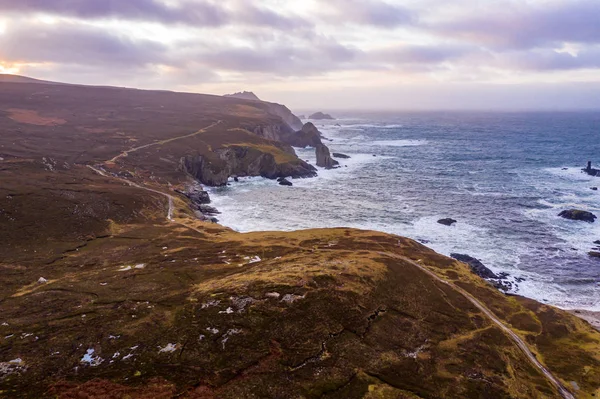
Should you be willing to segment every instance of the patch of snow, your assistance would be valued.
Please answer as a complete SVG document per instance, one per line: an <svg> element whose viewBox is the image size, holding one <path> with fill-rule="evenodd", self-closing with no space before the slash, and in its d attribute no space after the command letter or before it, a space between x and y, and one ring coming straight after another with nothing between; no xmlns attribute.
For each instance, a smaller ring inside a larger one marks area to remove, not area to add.
<svg viewBox="0 0 600 399"><path fill-rule="evenodd" d="M14 337L14 334L11 334L6 336L3 338L8 339Z"/></svg>
<svg viewBox="0 0 600 399"><path fill-rule="evenodd" d="M44 284L48 283L48 280L43 277L40 277L37 282L39 284Z"/></svg>
<svg viewBox="0 0 600 399"><path fill-rule="evenodd" d="M113 335L109 335L109 336L108 338L112 340L117 339L121 338L120 337L120 335L115 336Z"/></svg>
<svg viewBox="0 0 600 399"><path fill-rule="evenodd" d="M101 286L105 286L109 283L100 283Z"/></svg>
<svg viewBox="0 0 600 399"><path fill-rule="evenodd" d="M129 348L133 351L134 351L139 348L139 345L137 345Z"/></svg>
<svg viewBox="0 0 600 399"><path fill-rule="evenodd" d="M205 335L201 334L199 337L198 341L202 341L205 337Z"/></svg>
<svg viewBox="0 0 600 399"><path fill-rule="evenodd" d="M218 334L219 332L219 330L215 328L208 327L207 329L206 327L206 331L208 331L212 333L213 334Z"/></svg>
<svg viewBox="0 0 600 399"><path fill-rule="evenodd" d="M23 362L24 361L20 358L16 358L18 359L14 359L8 362L8 363L17 365L21 365Z"/></svg>
<svg viewBox="0 0 600 399"><path fill-rule="evenodd" d="M122 266L121 269L118 269L119 272L129 271L133 269L132 268L131 266Z"/></svg>
<svg viewBox="0 0 600 399"><path fill-rule="evenodd" d="M114 353L112 357L114 359L118 358L120 355L120 351L119 353L118 351Z"/></svg>
<svg viewBox="0 0 600 399"><path fill-rule="evenodd" d="M177 350L178 344L176 344L168 343L164 348L160 348L159 346L159 353L171 353Z"/></svg>
<svg viewBox="0 0 600 399"><path fill-rule="evenodd" d="M92 349L88 349L85 354L80 361L81 363L85 363L92 367L94 367L98 366L105 360L98 356L93 356L96 350Z"/></svg>
<svg viewBox="0 0 600 399"><path fill-rule="evenodd" d="M138 264L133 268L138 269L143 269L147 266L144 264Z"/></svg>
<svg viewBox="0 0 600 399"><path fill-rule="evenodd" d="M2 326L8 326L10 325L6 322L4 322L3 321Z"/></svg>
<svg viewBox="0 0 600 399"><path fill-rule="evenodd" d="M169 248L167 247L162 247L162 250L166 250Z"/></svg>
<svg viewBox="0 0 600 399"><path fill-rule="evenodd" d="M268 292L270 293L266 293L265 296L266 297L268 298L279 299L280 295L278 292Z"/></svg>
<svg viewBox="0 0 600 399"><path fill-rule="evenodd" d="M229 314L234 313L234 310L230 307L229 307L224 311L219 311L219 314Z"/></svg>
<svg viewBox="0 0 600 399"><path fill-rule="evenodd" d="M123 360L127 360L133 357L133 354L129 354L125 356L121 359Z"/></svg>
<svg viewBox="0 0 600 399"><path fill-rule="evenodd" d="M250 259L249 264L257 263L258 262L262 261L262 259L258 256L254 256L254 257Z"/></svg>
<svg viewBox="0 0 600 399"><path fill-rule="evenodd" d="M31 333L24 333L21 335L21 339L22 339L29 337L34 335Z"/></svg>

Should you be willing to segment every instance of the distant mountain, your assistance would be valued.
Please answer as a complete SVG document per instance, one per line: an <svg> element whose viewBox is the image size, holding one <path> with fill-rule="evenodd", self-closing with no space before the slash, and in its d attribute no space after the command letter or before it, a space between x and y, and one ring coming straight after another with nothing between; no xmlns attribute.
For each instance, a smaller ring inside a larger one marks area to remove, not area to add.
<svg viewBox="0 0 600 399"><path fill-rule="evenodd" d="M257 101L261 101L259 97L254 94L253 92L244 91L242 92L236 92L238 93L224 95L224 97L228 97Z"/></svg>

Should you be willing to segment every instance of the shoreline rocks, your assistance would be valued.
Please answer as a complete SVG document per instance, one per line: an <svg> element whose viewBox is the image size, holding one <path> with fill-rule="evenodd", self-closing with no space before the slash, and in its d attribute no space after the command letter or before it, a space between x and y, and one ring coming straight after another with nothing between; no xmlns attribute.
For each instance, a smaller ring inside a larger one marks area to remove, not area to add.
<svg viewBox="0 0 600 399"><path fill-rule="evenodd" d="M594 223L597 218L597 216L590 212L576 209L569 209L571 210L566 210L559 213L558 216L570 220L580 221L584 221L590 223Z"/></svg>
<svg viewBox="0 0 600 399"><path fill-rule="evenodd" d="M496 274L488 268L479 260L468 255L453 253L450 256L455 259L468 265L473 273L484 279L493 285L497 289L506 293L513 290L517 285L508 280L509 274L507 273L502 273ZM516 282L526 281L523 278L515 278Z"/></svg>
<svg viewBox="0 0 600 399"><path fill-rule="evenodd" d="M293 183L288 180L285 178L280 178L279 180L278 178L279 185L286 186L293 186Z"/></svg>

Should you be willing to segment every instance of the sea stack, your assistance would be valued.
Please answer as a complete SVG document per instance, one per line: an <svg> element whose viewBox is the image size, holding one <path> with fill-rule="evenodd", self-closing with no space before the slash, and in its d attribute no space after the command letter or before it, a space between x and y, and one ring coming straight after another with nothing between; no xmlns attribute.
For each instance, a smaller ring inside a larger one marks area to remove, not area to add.
<svg viewBox="0 0 600 399"><path fill-rule="evenodd" d="M328 147L323 144L319 144L315 147L316 151L317 166L326 168L327 169L332 169L339 166L339 162L333 159L330 154Z"/></svg>

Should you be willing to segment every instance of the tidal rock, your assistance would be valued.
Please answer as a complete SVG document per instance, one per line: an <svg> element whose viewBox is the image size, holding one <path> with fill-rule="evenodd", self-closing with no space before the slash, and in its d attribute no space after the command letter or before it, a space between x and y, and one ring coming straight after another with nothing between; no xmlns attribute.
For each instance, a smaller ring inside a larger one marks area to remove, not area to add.
<svg viewBox="0 0 600 399"><path fill-rule="evenodd" d="M351 158L351 157L345 154L339 153L335 153L335 152L331 154L334 158L343 159L347 159Z"/></svg>
<svg viewBox="0 0 600 399"><path fill-rule="evenodd" d="M291 182L285 178L284 178L280 180L279 181L279 185L286 186L293 186L292 182Z"/></svg>
<svg viewBox="0 0 600 399"><path fill-rule="evenodd" d="M600 252L592 251L588 253L590 257L596 258L600 259Z"/></svg>
<svg viewBox="0 0 600 399"><path fill-rule="evenodd" d="M330 152L327 146L321 144L315 147L316 151L317 166L326 168L327 169L331 169L339 166L339 162L334 160L331 156Z"/></svg>
<svg viewBox="0 0 600 399"><path fill-rule="evenodd" d="M561 212L558 216L571 220L584 221L589 223L593 223L597 217L597 216L590 212L574 209L566 210Z"/></svg>
<svg viewBox="0 0 600 399"><path fill-rule="evenodd" d="M451 226L457 222L458 221L451 218L444 218L446 219L441 219L436 222L438 223L447 226Z"/></svg>
<svg viewBox="0 0 600 399"><path fill-rule="evenodd" d="M596 191L598 191L598 187L591 187L591 190Z"/></svg>
<svg viewBox="0 0 600 399"><path fill-rule="evenodd" d="M600 245L600 240L596 240L595 242L594 240L594 244Z"/></svg>
<svg viewBox="0 0 600 399"><path fill-rule="evenodd" d="M204 191L200 186L196 184L197 185L191 185L187 186L185 190L181 191L182 190L174 190L177 192L187 197L191 201L193 205L199 206L203 204L207 204L212 203L208 192Z"/></svg>
<svg viewBox="0 0 600 399"><path fill-rule="evenodd" d="M479 260L468 255L453 253L449 256L461 262L468 264L473 272L479 276L485 279L501 279L501 277L497 275L489 269Z"/></svg>
<svg viewBox="0 0 600 399"><path fill-rule="evenodd" d="M320 112L317 112L309 116L309 119L318 120L332 120L336 119L331 116L331 115Z"/></svg>
<svg viewBox="0 0 600 399"><path fill-rule="evenodd" d="M589 160L586 167L582 169L582 171L589 175L594 176L600 176L600 169L593 168L592 166L592 162L590 161Z"/></svg>

